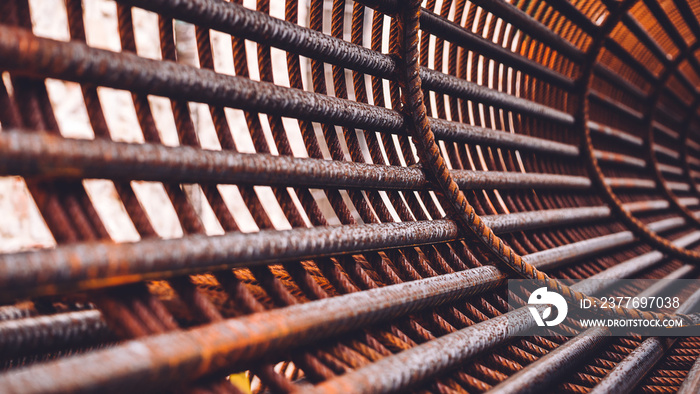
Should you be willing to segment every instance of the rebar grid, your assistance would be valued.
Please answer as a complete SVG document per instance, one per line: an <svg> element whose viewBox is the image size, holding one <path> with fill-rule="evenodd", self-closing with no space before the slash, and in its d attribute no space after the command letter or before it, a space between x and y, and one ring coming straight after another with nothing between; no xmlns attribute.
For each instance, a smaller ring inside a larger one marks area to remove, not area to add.
<svg viewBox="0 0 700 394"><path fill-rule="evenodd" d="M263 392L432 392L636 390L642 392L698 391L698 338L668 341L630 337L509 337L502 328L509 318L523 328L533 324L530 314L507 310L505 279L526 275L560 288L557 279L698 277L700 209L699 62L700 6L684 0L516 1L285 0L283 21L274 16L269 0L253 2L209 0L116 0L119 52L91 46L83 8L90 0L64 0L70 42L41 37L31 28L36 11L26 0L10 0L0 3L0 176L21 176L57 246L0 254L0 388L20 392L117 392L134 391ZM94 138L73 139L58 119L47 84L51 79L78 83ZM92 179L108 180L139 237L135 242L115 242L86 185ZM107 119L112 109L101 100L105 88L129 92L143 143L126 143ZM161 186L182 230L183 236L163 240L145 198L138 193L138 181ZM134 9L156 13L160 59L145 56L136 45L143 32L134 26ZM166 143L151 97L167 98L179 147ZM196 46L194 64L183 61L174 23L193 24ZM206 105L218 147L206 145L190 103ZM597 294L590 281L572 287L574 298ZM230 41L230 55L215 49L213 31ZM213 234L200 206L205 205L223 234ZM693 289L670 289L684 300L694 300ZM232 72L223 72L217 64L225 56L232 57ZM246 384L228 376L242 372Z"/></svg>

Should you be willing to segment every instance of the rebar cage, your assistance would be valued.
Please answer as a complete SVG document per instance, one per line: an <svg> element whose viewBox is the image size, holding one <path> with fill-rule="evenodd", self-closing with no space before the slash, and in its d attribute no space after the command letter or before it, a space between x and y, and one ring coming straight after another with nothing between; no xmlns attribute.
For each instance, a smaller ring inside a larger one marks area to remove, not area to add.
<svg viewBox="0 0 700 394"><path fill-rule="evenodd" d="M523 276L564 279L697 278L700 235L700 59L700 2L684 0L409 0L256 0L74 0L56 1L52 14L28 0L1 0L0 5L0 174L22 182L52 237L43 245L0 253L0 391L17 392L411 392L671 392L700 390L700 339L585 336L515 337L513 330L533 326L532 316L508 312L506 279ZM60 112L56 85L79 93L86 129L78 133ZM65 19L65 36L51 38L36 29L41 17ZM85 10L97 3L108 16L96 24ZM695 288L665 289L692 303ZM645 289L627 287L618 295L634 295ZM98 45L98 34L114 40ZM110 192L100 198L96 184Z"/></svg>

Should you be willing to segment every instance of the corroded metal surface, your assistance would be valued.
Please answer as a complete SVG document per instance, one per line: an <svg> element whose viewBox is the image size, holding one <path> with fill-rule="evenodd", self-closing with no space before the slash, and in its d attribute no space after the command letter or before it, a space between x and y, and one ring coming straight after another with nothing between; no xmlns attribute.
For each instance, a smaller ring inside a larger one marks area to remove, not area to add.
<svg viewBox="0 0 700 394"><path fill-rule="evenodd" d="M700 339L603 338L599 329L572 337L513 337L536 323L526 309L507 310L505 279L526 276L577 300L593 297L623 278L698 278L700 210L700 6L687 0L406 1L388 0L231 1L211 0L121 0L111 3L110 24L85 23L94 0L63 0L66 37L48 37L35 26L45 10L28 0L0 1L0 175L21 180L56 246L0 252L0 391L19 392L280 392L521 392L698 391ZM694 289L653 287L617 290L623 295L674 293L685 302L679 311L616 309L613 315L678 317L697 325ZM69 138L72 123L58 110L57 83L78 98L89 137ZM130 242L115 242L114 223L91 186L95 179L108 185L117 214L133 231ZM104 100L106 90L126 93L121 104L135 121L137 138L127 143L112 115L119 111ZM109 49L94 43L96 27L119 41ZM175 236L164 236L157 216L171 214ZM142 192L144 185L158 188L160 211ZM153 38L156 52L148 52L141 44ZM568 288L559 279L584 280ZM189 40L178 31L183 27L194 32Z"/></svg>

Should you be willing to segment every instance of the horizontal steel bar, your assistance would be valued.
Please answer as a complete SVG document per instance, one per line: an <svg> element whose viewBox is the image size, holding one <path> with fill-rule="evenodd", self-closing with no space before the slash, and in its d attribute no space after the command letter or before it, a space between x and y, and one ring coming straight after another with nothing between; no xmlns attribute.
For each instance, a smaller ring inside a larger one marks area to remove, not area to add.
<svg viewBox="0 0 700 394"><path fill-rule="evenodd" d="M681 279L687 276L694 271L694 266L687 264L677 269L670 274L663 278L669 281L661 281L657 282L650 286L646 288L639 294L640 298L649 297L653 296L657 294L665 289L669 282L673 283L673 280Z"/></svg>
<svg viewBox="0 0 700 394"><path fill-rule="evenodd" d="M576 283L577 290L587 294L595 294L615 283L620 278L626 278L636 274L654 265L663 260L664 254L659 251L652 251L625 261L596 274L581 282ZM687 235L674 240L673 244L679 247L686 247L700 241L700 231L695 231Z"/></svg>
<svg viewBox="0 0 700 394"><path fill-rule="evenodd" d="M671 174L676 175L683 175L684 170L682 168L675 166L659 163L656 167L663 173Z"/></svg>
<svg viewBox="0 0 700 394"><path fill-rule="evenodd" d="M662 210L670 208L670 203L666 200L641 200L643 201L638 201L624 204L625 208L630 212L634 213L635 212L647 211Z"/></svg>
<svg viewBox="0 0 700 394"><path fill-rule="evenodd" d="M205 374L233 366L246 367L245 361L258 358L270 350L279 351L304 344L427 308L431 308L500 286L506 277L493 266L485 266L456 273L363 291L268 311L184 331L176 331L132 341L111 348L0 374L0 386L9 391L18 390L26 393L81 392L87 389L103 392L139 392L163 390L169 387L178 387L180 382L193 380Z"/></svg>
<svg viewBox="0 0 700 394"><path fill-rule="evenodd" d="M576 190L584 190L591 187L591 182L589 178L580 176L549 174L509 172L486 171L452 170L451 173L454 180L461 189L497 189L501 190L538 188L539 189L563 189L571 191Z"/></svg>
<svg viewBox="0 0 700 394"><path fill-rule="evenodd" d="M601 161L614 163L618 165L624 165L639 168L646 168L646 161L642 159L635 157L618 153L600 150L595 150L595 156L597 160Z"/></svg>
<svg viewBox="0 0 700 394"><path fill-rule="evenodd" d="M608 108L614 108L620 111L616 111L616 114L622 114L637 122L642 122L644 119L644 115L640 112L598 91L594 90L590 90L588 96L591 101Z"/></svg>
<svg viewBox="0 0 700 394"><path fill-rule="evenodd" d="M482 0L473 0L472 2L487 11L511 24L530 36L553 49L572 60L578 63L582 63L585 58L585 53L572 43L550 29L539 21L512 4L505 2Z"/></svg>
<svg viewBox="0 0 700 394"><path fill-rule="evenodd" d="M515 231L523 231L541 228L547 226L551 227L588 221L592 222L599 219L604 219L610 217L611 212L609 208L605 206L598 207L569 208L532 211L499 215L485 215L481 217L485 225L489 226L496 234L500 234Z"/></svg>
<svg viewBox="0 0 700 394"><path fill-rule="evenodd" d="M87 310L43 316L38 316L0 322L0 357L10 357L17 354L30 354L37 351L49 351L55 349L55 346L88 345L97 339L104 338L109 332L107 325L102 319L101 313L96 310Z"/></svg>
<svg viewBox="0 0 700 394"><path fill-rule="evenodd" d="M634 146L643 146L644 142L642 138L633 135L618 129L612 128L606 125L591 121L588 121L587 124L590 130L602 135L606 135L628 143ZM679 139L679 134L658 122L654 122L653 125L654 129L663 133L673 139ZM660 153L670 157L678 159L679 157L675 151L665 148L659 144L655 144L654 149Z"/></svg>
<svg viewBox="0 0 700 394"><path fill-rule="evenodd" d="M560 13L570 20L587 34L592 35L596 34L601 29L575 6L566 0L550 0L550 5ZM359 2L366 6L387 14L392 15L398 11L398 0L362 0Z"/></svg>
<svg viewBox="0 0 700 394"><path fill-rule="evenodd" d="M41 133L5 132L0 135L0 174L46 178L89 178L187 183L216 183L352 189L388 189L422 190L431 189L431 184L421 169L339 161L208 150L184 146L170 147L159 144L139 144L115 142L101 139L89 140L66 139L58 136ZM587 177L550 174L532 174L509 172L454 170L451 175L462 189L521 189L525 188L564 189L587 189L592 185Z"/></svg>
<svg viewBox="0 0 700 394"><path fill-rule="evenodd" d="M265 13L249 9L240 4L230 2L207 0L118 0L119 3L140 8L183 21L229 34L233 36L265 44L292 53L387 79L394 79L397 68L396 60L391 57L353 43L323 33L315 30L273 17Z"/></svg>
<svg viewBox="0 0 700 394"><path fill-rule="evenodd" d="M648 179L630 178L606 178L605 180L606 184L613 188L626 189L656 189L656 182L652 180Z"/></svg>
<svg viewBox="0 0 700 394"><path fill-rule="evenodd" d="M676 182L666 181L666 183L667 187L671 190L678 191L690 191L692 187L688 184L683 182Z"/></svg>
<svg viewBox="0 0 700 394"><path fill-rule="evenodd" d="M688 163L692 166L696 168L700 169L700 159L690 156L688 156L687 159Z"/></svg>
<svg viewBox="0 0 700 394"><path fill-rule="evenodd" d="M637 240L632 231L624 231L603 236L587 239L523 256L523 260L531 264L537 262L538 269L543 270L552 269L579 259L585 258L610 249L627 245ZM681 220L670 220L668 219L648 224L647 227L654 232L659 233L679 227L686 223L683 219L677 218Z"/></svg>
<svg viewBox="0 0 700 394"><path fill-rule="evenodd" d="M400 134L406 134L406 121L403 115L390 109L248 79L214 72L168 61L160 61L144 58L128 53L117 53L89 47L79 42L61 42L34 36L28 31L2 25L0 31L0 67L17 74L34 75L127 90L137 93L154 95L241 109L254 112L267 113L305 120L376 131ZM463 142L486 143L509 148L519 148L570 156L577 156L579 151L576 146L505 132L501 132L444 120L430 119L431 126L437 138ZM47 62L35 62L37 58L47 59ZM490 94L481 87L474 90ZM546 107L537 107L537 111L547 111ZM531 106L530 102L523 100L523 106ZM491 96L504 95L495 91ZM451 78L445 78L446 84Z"/></svg>
<svg viewBox="0 0 700 394"><path fill-rule="evenodd" d="M641 124L645 119L644 114L626 105L615 99L595 90L591 90L589 93L589 97L592 101L596 102L602 106L615 108L619 110L619 113L626 115L631 120ZM659 131L673 139L678 139L680 135L658 121L653 121L652 125L655 131ZM682 124L682 119L670 113L670 109L660 104L656 108L664 113L674 122L678 125ZM671 154L671 157L678 158L679 154L672 150L665 149L662 147L654 147L660 150L662 154Z"/></svg>
<svg viewBox="0 0 700 394"><path fill-rule="evenodd" d="M420 23L421 29L440 38L466 48L482 55L493 59L505 65L516 69L569 92L575 90L575 82L571 79L550 68L511 51L491 41L485 39L455 23L438 15L426 10L422 10L420 16Z"/></svg>
<svg viewBox="0 0 700 394"><path fill-rule="evenodd" d="M491 145L495 147L501 147L515 149L523 149L531 151L570 157L577 157L579 154L579 148L573 145L526 135L487 129L475 126L433 118L430 118L430 125L436 137L436 138L458 142ZM397 131L396 134L403 134L403 131Z"/></svg>
<svg viewBox="0 0 700 394"><path fill-rule="evenodd" d="M679 152L669 148L663 146L655 143L654 147L654 151L658 154L660 154L667 157L678 160L680 159L680 154Z"/></svg>
<svg viewBox="0 0 700 394"><path fill-rule="evenodd" d="M617 138L619 140L627 142L635 146L643 146L644 140L641 138L628 133L621 130L617 129L592 121L588 121L587 124L591 130L600 134L607 135Z"/></svg>
<svg viewBox="0 0 700 394"><path fill-rule="evenodd" d="M544 262L540 269L545 270L552 269L569 262L583 257L588 256L616 247L631 243L636 239L633 233L626 231L627 232L617 233L577 242L523 256L523 260L530 264L534 261L540 261Z"/></svg>
<svg viewBox="0 0 700 394"><path fill-rule="evenodd" d="M674 140L678 140L680 137L680 133L677 132L668 127L661 123L654 120L653 124L654 130L660 132L670 138Z"/></svg>
<svg viewBox="0 0 700 394"><path fill-rule="evenodd" d="M686 224L685 220L681 217L672 217L670 218L664 219L656 222L650 223L646 225L651 231L657 232L661 232L666 231L673 228L682 226L682 225Z"/></svg>
<svg viewBox="0 0 700 394"><path fill-rule="evenodd" d="M690 207L700 205L700 199L692 197L687 197L685 198L679 198L679 203L686 206L686 207Z"/></svg>
<svg viewBox="0 0 700 394"><path fill-rule="evenodd" d="M306 259L345 254L351 254L454 241L460 237L457 225L448 219L427 221L304 228L280 231L266 230L255 233L230 233L219 236L191 235L178 239L149 239L131 243L116 244L103 242L90 242L65 245L50 249L0 255L0 301L30 294L47 294L60 291L116 285L155 278L170 277L189 273ZM610 217L610 210L606 207L589 207L585 208L556 209L503 215L482 216L484 223L497 233L528 230L546 226L562 225Z"/></svg>
<svg viewBox="0 0 700 394"><path fill-rule="evenodd" d="M691 139L689 138L687 138L684 142L688 147L698 152L700 152L700 144L699 144Z"/></svg>
<svg viewBox="0 0 700 394"><path fill-rule="evenodd" d="M427 89L469 100L472 100L505 109L520 112L566 125L572 125L575 120L574 116L562 111L549 107L524 99L488 88L484 86L473 83L469 83L460 78L429 69L425 68L421 68L421 86Z"/></svg>
<svg viewBox="0 0 700 394"><path fill-rule="evenodd" d="M606 178L605 181L610 187L622 189L642 189L651 190L656 188L656 182L650 179L628 178ZM670 190L679 191L690 191L690 185L683 182L676 182L666 181L666 185Z"/></svg>

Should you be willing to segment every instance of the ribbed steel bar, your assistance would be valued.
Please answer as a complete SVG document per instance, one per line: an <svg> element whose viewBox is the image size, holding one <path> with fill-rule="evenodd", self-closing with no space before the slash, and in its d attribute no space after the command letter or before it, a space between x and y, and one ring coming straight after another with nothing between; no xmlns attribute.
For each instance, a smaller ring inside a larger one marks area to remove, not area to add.
<svg viewBox="0 0 700 394"><path fill-rule="evenodd" d="M662 210L670 208L670 203L665 200L643 200L625 204L626 209L631 212L635 212L655 210Z"/></svg>
<svg viewBox="0 0 700 394"><path fill-rule="evenodd" d="M649 179L627 178L608 178L604 181L611 187L621 189L656 189L656 181ZM690 191L690 185L683 182L669 182L665 182L670 190L683 191Z"/></svg>
<svg viewBox="0 0 700 394"><path fill-rule="evenodd" d="M149 239L132 243L86 243L61 246L54 249L0 255L0 301L26 295L50 294L59 291L111 286L149 279L170 277L185 274L339 255L449 242L461 238L456 223L448 220L427 221L302 228L283 231L265 230L255 233L232 233L219 236L191 235L178 239ZM485 217L486 223L498 233L529 230L545 226L565 225L606 218L611 213L607 207L587 207L538 211Z"/></svg>
<svg viewBox="0 0 700 394"><path fill-rule="evenodd" d="M537 263L538 268L544 270L555 268L572 261L584 258L606 250L630 244L637 239L631 231L624 231L581 241L523 256L524 260L531 264ZM684 220L680 218L671 218L649 224L648 227L658 233L677 228L685 224Z"/></svg>
<svg viewBox="0 0 700 394"><path fill-rule="evenodd" d="M576 284L583 292L595 294L605 288L618 279L630 277L660 262L665 257L664 254L658 251L652 251L625 261L592 276L588 279ZM686 247L694 244L700 241L700 231L695 231L687 235L679 238L673 241L678 247ZM604 279L612 280L612 282L605 281Z"/></svg>
<svg viewBox="0 0 700 394"><path fill-rule="evenodd" d="M640 147L644 145L644 141L640 138L620 130L589 120L587 124L590 130L602 135L610 136L634 146ZM679 154L673 150L664 147L658 144L654 144L655 153L656 152L673 159L679 159ZM679 138L677 133L669 130L658 123L654 124L655 129L662 131L667 135L673 138ZM634 159L628 160L630 164L641 168L646 167L646 163L643 159L635 158ZM598 150L596 150L596 155L599 160L606 160L605 154Z"/></svg>
<svg viewBox="0 0 700 394"><path fill-rule="evenodd" d="M612 188L625 189L656 189L656 181L649 179L627 178L608 178L604 181Z"/></svg>
<svg viewBox="0 0 700 394"><path fill-rule="evenodd" d="M635 167L638 168L646 168L647 164L645 160L632 156L611 152L600 150L596 150L595 153L596 157L599 161L613 163L618 165Z"/></svg>
<svg viewBox="0 0 700 394"><path fill-rule="evenodd" d="M0 175L16 175L46 179L55 178L91 178L189 183L210 183L332 188L428 190L432 187L422 170L412 168L261 154L246 154L227 151L204 150L192 147L169 147L159 144L140 144L113 142L106 140L77 140L41 133L5 132L0 135ZM587 177L550 174L534 174L506 172L454 170L454 176L464 189L514 189L533 188L577 190L589 188L591 184Z"/></svg>
<svg viewBox="0 0 700 394"><path fill-rule="evenodd" d="M619 140L626 142L634 146L643 146L644 142L643 138L638 137L621 130L596 122L592 121L588 121L587 125L591 131L594 131L600 134L614 137Z"/></svg>
<svg viewBox="0 0 700 394"><path fill-rule="evenodd" d="M109 332L100 312L96 310L86 310L43 316L30 317L0 322L0 358L10 358L17 354L28 354L39 351L45 352L54 349L58 346L77 346L93 344L106 338Z"/></svg>

